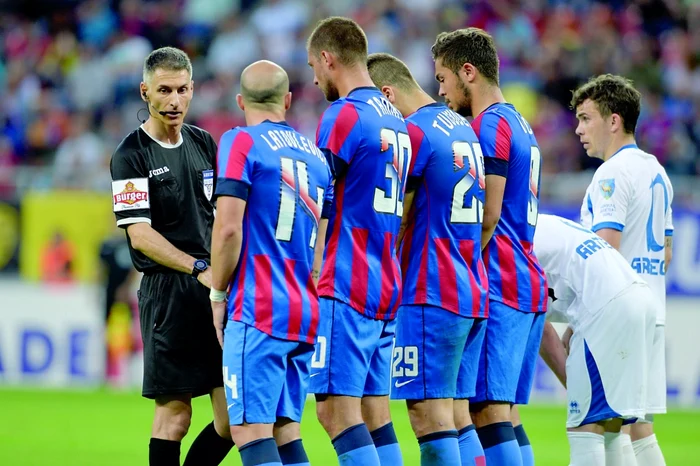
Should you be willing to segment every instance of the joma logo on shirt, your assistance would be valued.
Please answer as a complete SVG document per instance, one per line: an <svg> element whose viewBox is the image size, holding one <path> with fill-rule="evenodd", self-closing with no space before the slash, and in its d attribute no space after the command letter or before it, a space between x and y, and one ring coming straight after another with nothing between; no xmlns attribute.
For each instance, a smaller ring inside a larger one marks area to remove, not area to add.
<svg viewBox="0 0 700 466"><path fill-rule="evenodd" d="M119 204L119 203L131 205L141 201L148 201L148 193L143 191L138 190L132 182L128 182L125 187L123 191L113 196L114 202L115 204Z"/></svg>
<svg viewBox="0 0 700 466"><path fill-rule="evenodd" d="M149 178L153 177L155 175L161 175L170 171L168 167L166 166L164 166L164 167L152 170L149 171Z"/></svg>

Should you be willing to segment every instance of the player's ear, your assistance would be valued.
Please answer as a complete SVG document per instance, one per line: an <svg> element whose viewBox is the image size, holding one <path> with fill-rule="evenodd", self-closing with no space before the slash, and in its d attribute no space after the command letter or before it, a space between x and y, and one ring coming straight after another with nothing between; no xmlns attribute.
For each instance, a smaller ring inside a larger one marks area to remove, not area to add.
<svg viewBox="0 0 700 466"><path fill-rule="evenodd" d="M334 58L332 54L327 51L321 51L320 53L321 63L325 63L326 66L329 67L333 66L334 62Z"/></svg>
<svg viewBox="0 0 700 466"><path fill-rule="evenodd" d="M622 119L619 114L614 113L610 116L610 120L611 130L614 132L618 131L623 129L623 126Z"/></svg>
<svg viewBox="0 0 700 466"><path fill-rule="evenodd" d="M385 96L390 103L395 104L396 100L396 98L393 87L388 86L382 86L381 91Z"/></svg>
<svg viewBox="0 0 700 466"><path fill-rule="evenodd" d="M284 107L285 111L289 109L291 105L292 99L292 92L288 92L284 97Z"/></svg>
<svg viewBox="0 0 700 466"><path fill-rule="evenodd" d="M143 82L141 82L140 85L140 93L141 99L145 102L147 102L148 99L147 94L147 89L148 91L147 85Z"/></svg>
<svg viewBox="0 0 700 466"><path fill-rule="evenodd" d="M243 111L245 111L245 107L243 99L243 97L241 94L237 94L236 97L236 101L239 108Z"/></svg>
<svg viewBox="0 0 700 466"><path fill-rule="evenodd" d="M465 82L471 82L475 79L477 70L471 63L464 63L462 67L459 71L458 76Z"/></svg>

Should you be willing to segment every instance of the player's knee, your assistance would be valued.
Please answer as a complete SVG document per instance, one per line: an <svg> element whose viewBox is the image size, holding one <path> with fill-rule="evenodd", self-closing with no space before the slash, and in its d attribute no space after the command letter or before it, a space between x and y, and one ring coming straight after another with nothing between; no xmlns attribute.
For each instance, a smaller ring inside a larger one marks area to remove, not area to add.
<svg viewBox="0 0 700 466"><path fill-rule="evenodd" d="M425 400L415 401L409 400L407 403L410 423L417 437L421 437L428 434L436 432L455 429L453 406L450 399L439 399L437 400Z"/></svg>
<svg viewBox="0 0 700 466"><path fill-rule="evenodd" d="M166 408L164 407L157 409L154 421L154 436L160 438L177 441L182 440L188 432L191 421L191 406L182 406L174 407L170 406Z"/></svg>
<svg viewBox="0 0 700 466"><path fill-rule="evenodd" d="M168 423L169 437L182 440L188 432L191 422L191 415L192 413L191 408L177 411L170 418L170 422Z"/></svg>
<svg viewBox="0 0 700 466"><path fill-rule="evenodd" d="M317 417L320 423L326 431L330 433L333 429L334 420L333 415L333 411L327 401L325 402L317 402L316 407L316 411Z"/></svg>

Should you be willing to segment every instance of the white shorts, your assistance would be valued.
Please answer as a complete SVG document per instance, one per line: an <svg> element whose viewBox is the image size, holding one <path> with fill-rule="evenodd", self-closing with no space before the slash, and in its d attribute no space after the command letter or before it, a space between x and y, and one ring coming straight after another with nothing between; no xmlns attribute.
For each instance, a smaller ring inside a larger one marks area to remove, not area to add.
<svg viewBox="0 0 700 466"><path fill-rule="evenodd" d="M666 377L665 338L665 325L656 325L654 331L653 345L648 375L649 374L647 394L647 401L648 405L647 414L661 414L666 413L666 398L667 394Z"/></svg>
<svg viewBox="0 0 700 466"><path fill-rule="evenodd" d="M570 352L566 363L568 408L567 427L572 428L614 418L643 418L647 411L648 384L657 311L656 302L649 287L644 284L635 284L612 300L595 314L583 317L573 334L570 343Z"/></svg>

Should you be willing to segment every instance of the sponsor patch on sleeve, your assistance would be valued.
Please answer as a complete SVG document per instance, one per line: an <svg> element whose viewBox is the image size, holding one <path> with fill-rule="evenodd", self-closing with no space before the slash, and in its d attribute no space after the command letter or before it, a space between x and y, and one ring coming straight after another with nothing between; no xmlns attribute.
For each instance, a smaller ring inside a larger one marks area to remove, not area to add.
<svg viewBox="0 0 700 466"><path fill-rule="evenodd" d="M600 180L599 183L601 193L604 199L610 199L614 193L615 189L615 180L615 178L608 179Z"/></svg>
<svg viewBox="0 0 700 466"><path fill-rule="evenodd" d="M113 205L114 212L120 212L139 209L150 209L150 204L148 178L135 178L131 179L112 181Z"/></svg>

